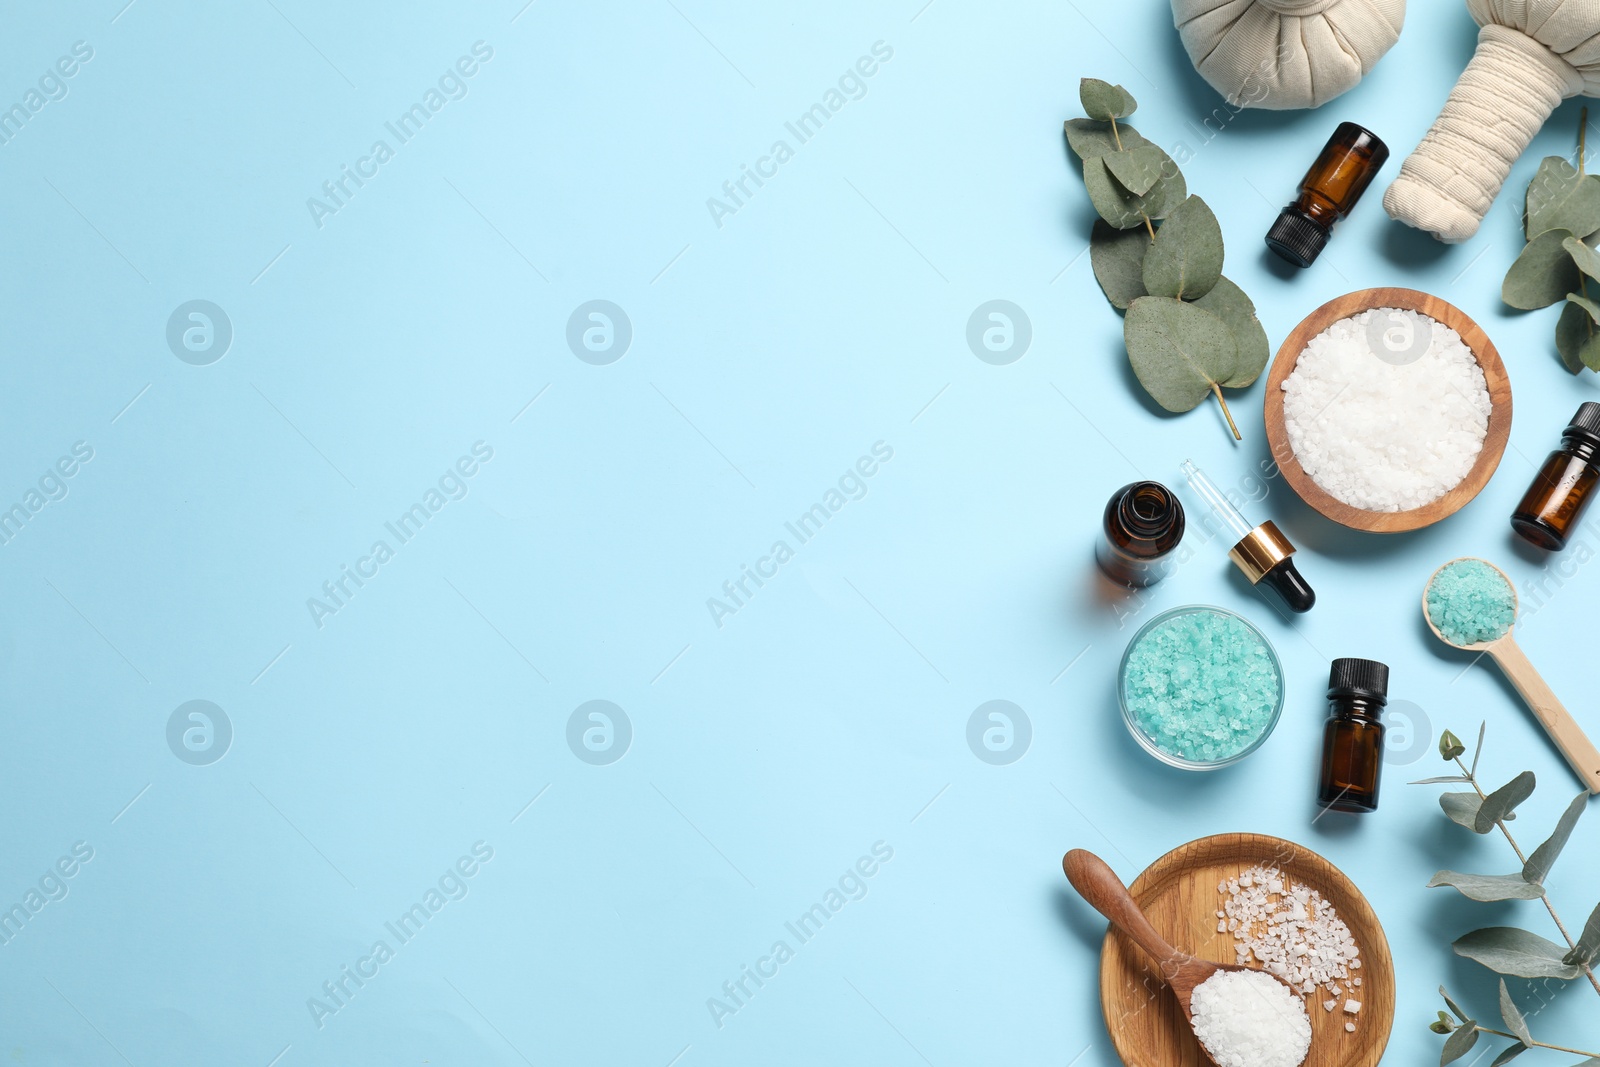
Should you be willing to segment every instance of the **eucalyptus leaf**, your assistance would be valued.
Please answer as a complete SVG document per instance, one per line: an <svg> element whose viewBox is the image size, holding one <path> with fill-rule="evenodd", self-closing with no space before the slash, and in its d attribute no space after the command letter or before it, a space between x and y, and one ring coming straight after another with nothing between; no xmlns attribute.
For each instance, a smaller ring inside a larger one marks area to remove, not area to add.
<svg viewBox="0 0 1600 1067"><path fill-rule="evenodd" d="M1476 792L1468 793L1443 793L1439 798L1441 808L1451 820L1477 833L1487 833L1476 829L1477 816L1483 800Z"/></svg>
<svg viewBox="0 0 1600 1067"><path fill-rule="evenodd" d="M1564 229L1580 237L1586 237L1600 230L1600 178L1580 173L1571 163L1561 157L1551 156L1543 158L1528 188L1525 204L1525 232L1529 241L1549 230Z"/></svg>
<svg viewBox="0 0 1600 1067"><path fill-rule="evenodd" d="M1536 899L1544 896L1544 890L1541 884L1525 881L1520 874L1500 875L1480 875L1441 870L1426 884L1431 888L1448 886L1453 887L1470 899L1487 902L1515 899Z"/></svg>
<svg viewBox="0 0 1600 1067"><path fill-rule="evenodd" d="M1551 837L1541 844L1529 857L1523 869L1522 877L1528 882L1542 884L1567 842L1577 821L1584 812L1589 795L1586 791L1576 796L1562 815Z"/></svg>
<svg viewBox="0 0 1600 1067"><path fill-rule="evenodd" d="M1476 1044L1478 1037L1478 1031L1475 1025L1466 1025L1452 1033L1445 1043L1441 1054L1440 1063L1441 1067L1454 1061L1465 1055Z"/></svg>
<svg viewBox="0 0 1600 1067"><path fill-rule="evenodd" d="M1223 242L1220 226L1209 206L1198 196L1189 196L1173 210L1157 233L1144 262L1144 285L1150 295L1196 300L1210 292L1220 278L1224 256Z"/></svg>
<svg viewBox="0 0 1600 1067"><path fill-rule="evenodd" d="M1085 112L1090 118L1100 120L1122 119L1133 114L1137 107L1135 99L1120 85L1114 85L1095 78L1081 78L1080 83L1080 100Z"/></svg>
<svg viewBox="0 0 1600 1067"><path fill-rule="evenodd" d="M1564 957L1567 962L1582 966L1590 965L1600 958L1600 904L1590 915L1574 948Z"/></svg>
<svg viewBox="0 0 1600 1067"><path fill-rule="evenodd" d="M1097 218L1091 234L1090 253L1093 272L1107 298L1115 307L1125 310L1133 300L1146 294L1143 282L1143 261L1151 243L1148 234L1142 229L1120 230Z"/></svg>
<svg viewBox="0 0 1600 1067"><path fill-rule="evenodd" d="M1406 784L1417 785L1453 783L1459 783L1469 781L1467 777L1459 775L1452 776L1443 776L1416 780Z"/></svg>
<svg viewBox="0 0 1600 1067"><path fill-rule="evenodd" d="M1479 758L1482 754L1486 732L1486 719L1480 723L1480 728L1470 767L1468 773L1469 777L1475 776Z"/></svg>
<svg viewBox="0 0 1600 1067"><path fill-rule="evenodd" d="M1113 152L1133 149L1153 145L1132 126L1117 123L1114 132L1111 122L1083 118L1065 120L1064 131L1070 147L1079 158L1086 161Z"/></svg>
<svg viewBox="0 0 1600 1067"><path fill-rule="evenodd" d="M1451 731L1447 729L1440 735L1439 751L1442 758L1447 762L1455 759L1465 752L1465 748L1458 737Z"/></svg>
<svg viewBox="0 0 1600 1067"><path fill-rule="evenodd" d="M1447 992L1442 984L1439 988L1439 993L1446 1003L1449 1008L1462 1023L1468 1022L1469 1018L1455 1002Z"/></svg>
<svg viewBox="0 0 1600 1067"><path fill-rule="evenodd" d="M1563 239L1562 246L1582 274L1589 278L1600 279L1600 254L1576 237L1569 236ZM1582 281L1575 288L1581 291Z"/></svg>
<svg viewBox="0 0 1600 1067"><path fill-rule="evenodd" d="M1163 168L1168 156L1155 145L1144 145L1136 148L1108 153L1101 157L1117 182L1134 195L1145 195L1163 176Z"/></svg>
<svg viewBox="0 0 1600 1067"><path fill-rule="evenodd" d="M1237 359L1234 373L1222 385L1226 388L1246 388L1254 382L1265 367L1271 356L1268 339L1251 300L1233 281L1220 275L1217 282L1205 296L1193 301L1194 305L1215 314L1229 326L1237 347Z"/></svg>
<svg viewBox="0 0 1600 1067"><path fill-rule="evenodd" d="M1596 322L1585 306L1574 301L1574 294L1568 294L1567 300L1556 326L1555 335L1556 346L1564 366L1570 373L1577 374L1593 362L1600 362L1600 336L1596 330Z"/></svg>
<svg viewBox="0 0 1600 1067"><path fill-rule="evenodd" d="M1512 1044L1502 1051L1491 1064L1490 1067L1501 1067L1527 1050L1529 1046L1519 1041Z"/></svg>
<svg viewBox="0 0 1600 1067"><path fill-rule="evenodd" d="M1529 978L1556 978L1568 980L1578 977L1581 972L1578 966L1564 961L1565 948L1528 931L1509 927L1489 927L1473 931L1455 940L1452 947L1458 955L1471 959L1500 974Z"/></svg>
<svg viewBox="0 0 1600 1067"><path fill-rule="evenodd" d="M1133 301L1125 317L1124 333L1129 359L1142 386L1157 403L1168 411L1181 412L1193 409L1218 385L1230 378L1236 370L1237 347L1227 323L1212 312L1173 298L1146 295Z"/></svg>
<svg viewBox="0 0 1600 1067"><path fill-rule="evenodd" d="M1429 1029L1435 1033L1443 1035L1447 1035L1456 1029L1456 1023L1443 1011L1437 1012L1437 1020L1429 1024Z"/></svg>
<svg viewBox="0 0 1600 1067"><path fill-rule="evenodd" d="M1511 812L1534 792L1536 780L1532 771L1523 771L1504 786L1487 795L1477 813L1474 828L1478 833L1486 833L1493 829L1496 822L1506 818Z"/></svg>
<svg viewBox="0 0 1600 1067"><path fill-rule="evenodd" d="M1502 298L1505 303L1518 309L1531 310L1550 306L1563 299L1566 294L1580 288L1581 281L1579 269L1564 244L1573 236L1568 230L1549 230L1540 234L1527 244L1509 270L1502 284Z"/></svg>
<svg viewBox="0 0 1600 1067"><path fill-rule="evenodd" d="M1586 296L1575 293L1568 293L1565 300L1577 306L1586 312L1591 321L1600 323L1600 303Z"/></svg>
<svg viewBox="0 0 1600 1067"><path fill-rule="evenodd" d="M1114 133L1111 123L1084 119L1073 119L1065 121L1064 128L1070 146L1083 162L1084 179L1093 201L1096 187L1108 187L1118 203L1131 198L1152 219L1163 219L1188 196L1186 183L1179 167L1168 155L1129 126L1118 123ZM1113 153L1141 149L1147 147L1160 154L1160 178L1141 196L1130 195L1102 164L1098 169L1092 162ZM1101 202L1095 201L1097 211L1101 210Z"/></svg>
<svg viewBox="0 0 1600 1067"><path fill-rule="evenodd" d="M1514 1003L1504 979L1499 980L1499 1003L1502 1016L1507 1028L1518 1037L1523 1044L1532 1045L1534 1041L1523 1014Z"/></svg>
<svg viewBox="0 0 1600 1067"><path fill-rule="evenodd" d="M1167 188L1160 182L1143 196L1131 194L1114 180L1102 156L1084 160L1084 182L1091 201L1100 217L1117 229L1128 229L1143 226L1146 217L1157 218L1164 205Z"/></svg>

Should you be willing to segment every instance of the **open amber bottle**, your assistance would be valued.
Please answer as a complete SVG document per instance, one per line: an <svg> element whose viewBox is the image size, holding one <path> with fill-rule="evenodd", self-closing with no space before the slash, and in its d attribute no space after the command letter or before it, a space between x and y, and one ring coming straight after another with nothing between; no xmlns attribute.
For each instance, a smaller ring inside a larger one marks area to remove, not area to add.
<svg viewBox="0 0 1600 1067"><path fill-rule="evenodd" d="M1185 529L1183 506L1169 489L1155 481L1141 481L1122 487L1110 499L1103 514L1102 535L1096 547L1096 560L1103 571L1116 582L1135 587L1149 586L1166 576L1171 567L1171 556L1181 540Z"/></svg>

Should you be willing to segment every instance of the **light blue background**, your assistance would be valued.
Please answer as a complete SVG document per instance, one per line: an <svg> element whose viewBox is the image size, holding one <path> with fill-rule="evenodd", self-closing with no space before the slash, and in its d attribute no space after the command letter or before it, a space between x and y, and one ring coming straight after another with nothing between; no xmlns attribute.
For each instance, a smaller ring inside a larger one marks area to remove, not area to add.
<svg viewBox="0 0 1600 1067"><path fill-rule="evenodd" d="M292 0L223 5L113 0L12 11L0 43L0 101L10 103L81 39L94 56L0 152L6 219L0 501L9 506L79 440L95 453L0 553L5 734L0 901L15 902L78 840L95 856L0 953L0 1047L14 1063L463 1064L1114 1063L1095 993L1099 923L1066 889L1058 861L1074 845L1099 850L1126 879L1178 843L1223 830L1275 833L1321 851L1356 879L1385 922L1400 976L1390 1063L1431 1060L1440 981L1492 1016L1491 984L1446 948L1454 935L1507 918L1553 934L1538 905L1474 906L1422 886L1437 867L1511 871L1508 849L1446 825L1422 776L1441 772L1423 740L1406 766L1403 730L1379 814L1316 820L1311 798L1329 657L1381 657L1427 733L1489 725L1488 777L1535 769L1543 785L1516 825L1531 848L1575 791L1574 781L1500 676L1427 638L1417 611L1421 582L1449 557L1482 553L1527 584L1545 562L1513 549L1505 517L1593 379L1572 380L1552 355L1554 312L1508 316L1497 285L1520 246L1515 199L1540 155L1571 151L1578 105L1560 110L1473 242L1447 249L1387 221L1377 201L1469 56L1475 32L1460 3L1414 4L1402 41L1361 87L1315 113L1246 113L1203 146L1194 125L1220 103L1182 56L1166 2L715 5L703 1L327 6ZM1139 129L1161 145L1195 150L1184 172L1221 218L1232 276L1255 298L1273 344L1326 298L1369 285L1407 285L1440 294L1475 315L1498 343L1515 385L1516 419L1500 473L1472 506L1438 528L1388 539L1341 532L1276 483L1251 517L1275 519L1297 544L1320 605L1290 624L1248 590L1212 543L1141 604L1109 600L1088 556L1105 497L1136 475L1170 480L1187 456L1232 485L1265 457L1258 387L1232 397L1245 442L1235 447L1212 406L1171 418L1142 401L1084 251L1091 211L1060 134L1083 74L1122 82L1140 99ZM1170 771L1139 752L1116 717L1112 674L1133 624L1190 601L1224 604L1261 625L1285 660L1289 705L1264 751L1213 777ZM1265 260L1261 235L1336 122L1370 124L1397 156L1314 270L1289 275ZM1585 566L1521 628L1525 649L1593 733L1592 604L1600 574ZM720 629L705 605L879 440L894 450L866 488ZM305 204L480 39L494 57L320 229ZM305 606L479 440L494 458L320 630ZM720 1030L705 1006L879 840L894 858ZM494 858L320 1030L306 1005L479 840ZM720 229L705 205L880 40L894 57ZM968 715L989 699L1016 701L1032 720L1032 747L1009 767L980 763L964 741ZM235 337L220 362L192 367L166 347L167 317L191 298L224 307ZM223 760L191 767L167 748L167 717L192 698L222 706L235 734ZM593 767L567 748L567 717L592 698L625 708L635 735L620 762ZM978 361L963 338L974 307L1014 300L1032 320L1031 348L1008 367ZM592 298L624 307L634 336L621 361L594 367L567 349L567 317ZM1596 901L1600 825L1586 823L1552 879L1555 899L1576 927ZM1590 992L1579 986L1532 1022L1551 1040L1597 1044Z"/></svg>

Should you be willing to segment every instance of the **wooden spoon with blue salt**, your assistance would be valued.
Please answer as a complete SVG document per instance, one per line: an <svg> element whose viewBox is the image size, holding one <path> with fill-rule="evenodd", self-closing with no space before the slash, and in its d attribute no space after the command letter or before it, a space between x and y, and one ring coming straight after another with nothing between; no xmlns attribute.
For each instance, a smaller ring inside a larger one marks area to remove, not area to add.
<svg viewBox="0 0 1600 1067"><path fill-rule="evenodd" d="M1518 602L1515 587L1501 569L1477 557L1463 557L1448 562L1433 573L1425 587L1422 600L1425 621L1436 636L1454 648L1485 653L1495 660L1589 792L1600 793L1600 753L1514 640L1513 634Z"/></svg>
<svg viewBox="0 0 1600 1067"><path fill-rule="evenodd" d="M1173 992L1186 1020L1194 1027L1192 1000L1196 988L1217 973L1227 971L1268 974L1257 969L1201 959L1175 948L1156 930L1126 887L1111 868L1097 855L1083 849L1073 849L1063 857L1063 869L1069 881L1080 896L1144 951L1156 964L1160 975ZM1299 1000L1292 987L1277 975L1268 975L1285 987Z"/></svg>

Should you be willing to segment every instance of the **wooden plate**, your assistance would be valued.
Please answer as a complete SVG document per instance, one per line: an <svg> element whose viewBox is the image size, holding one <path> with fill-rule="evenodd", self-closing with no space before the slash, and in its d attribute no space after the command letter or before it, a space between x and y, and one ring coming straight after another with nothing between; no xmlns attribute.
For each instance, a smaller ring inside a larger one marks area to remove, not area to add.
<svg viewBox="0 0 1600 1067"><path fill-rule="evenodd" d="M1224 898L1217 884L1261 863L1279 868L1290 883L1311 887L1332 903L1360 947L1362 986L1339 997L1340 1005L1331 1013L1321 1007L1327 991L1306 1000L1314 1034L1304 1067L1376 1067L1392 1030L1395 992L1393 964L1384 932L1368 903L1351 881L1322 856L1285 840L1258 834L1221 834L1188 843L1161 857L1137 878L1129 889L1159 932L1173 944L1200 957L1226 963L1236 961L1233 936L1215 931ZM1105 1023L1118 1053L1126 1067L1215 1067L1202 1049L1155 965L1129 940L1113 929L1107 934L1101 955L1100 988ZM1355 1032L1346 1032L1342 1005L1345 998L1361 1001Z"/></svg>
<svg viewBox="0 0 1600 1067"><path fill-rule="evenodd" d="M1326 517L1345 526L1362 531L1388 533L1415 530L1437 522L1455 513L1477 495L1498 467L1508 439L1512 416L1510 381L1496 349L1482 329L1462 311L1443 300L1415 290L1402 288L1375 288L1351 293L1326 303L1304 319L1282 344L1268 373L1264 400L1266 433L1274 459L1285 478L1307 504ZM1462 482L1441 498L1423 507L1400 512L1375 512L1352 507L1322 490L1302 468L1294 455L1284 426L1282 382L1288 377L1307 344L1335 322L1372 308L1400 308L1422 313L1454 329L1472 351L1485 376L1491 404L1487 435L1476 462Z"/></svg>

